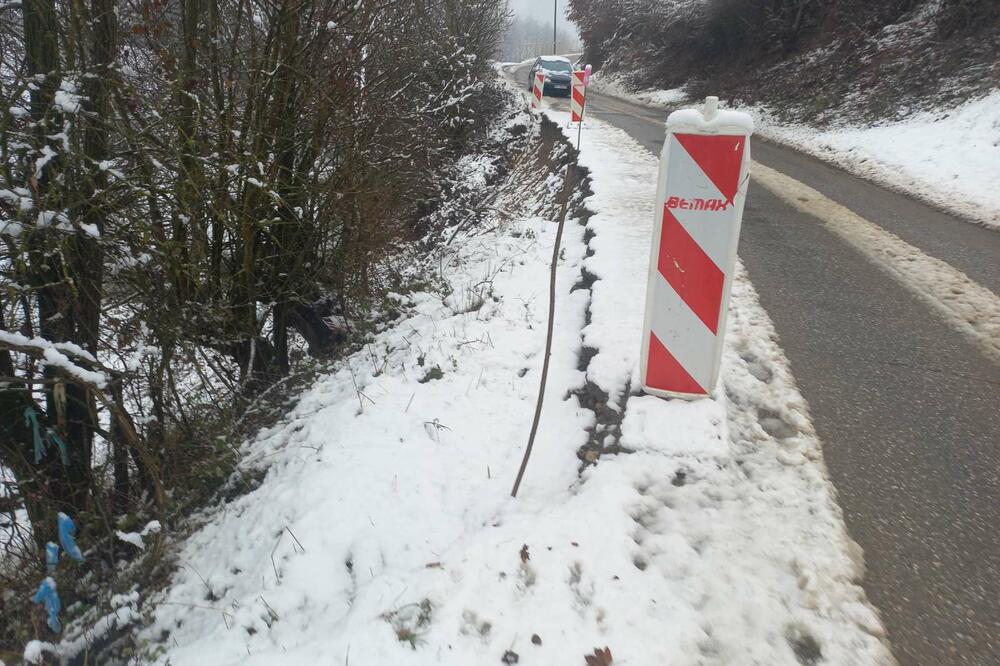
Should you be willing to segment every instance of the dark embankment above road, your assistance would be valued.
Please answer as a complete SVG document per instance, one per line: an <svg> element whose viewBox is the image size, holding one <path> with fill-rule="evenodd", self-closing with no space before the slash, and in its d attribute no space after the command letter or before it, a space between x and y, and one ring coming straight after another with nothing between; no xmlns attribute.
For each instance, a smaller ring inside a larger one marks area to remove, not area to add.
<svg viewBox="0 0 1000 666"><path fill-rule="evenodd" d="M769 103L789 119L822 123L849 115L868 120L898 117L925 108L945 106L978 96L1000 84L1000 3L990 0L569 0L569 14L579 27L589 61L619 75L625 83L637 87L677 88L684 85L693 96L721 90L736 101Z"/></svg>

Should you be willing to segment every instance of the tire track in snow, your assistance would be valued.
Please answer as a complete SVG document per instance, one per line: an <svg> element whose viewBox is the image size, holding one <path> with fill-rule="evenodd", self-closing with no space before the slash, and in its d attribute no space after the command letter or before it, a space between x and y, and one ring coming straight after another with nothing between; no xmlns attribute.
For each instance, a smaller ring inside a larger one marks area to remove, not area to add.
<svg viewBox="0 0 1000 666"><path fill-rule="evenodd" d="M750 170L753 180L796 209L817 219L827 228L919 298L993 362L1000 365L1000 298L991 291L970 279L965 273L938 259L934 258L799 181L754 161Z"/></svg>

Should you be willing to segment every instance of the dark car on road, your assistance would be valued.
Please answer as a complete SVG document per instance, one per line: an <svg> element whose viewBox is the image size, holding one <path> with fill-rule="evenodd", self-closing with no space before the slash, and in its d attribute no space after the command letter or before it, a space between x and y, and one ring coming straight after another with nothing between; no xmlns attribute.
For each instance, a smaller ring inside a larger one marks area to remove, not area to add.
<svg viewBox="0 0 1000 666"><path fill-rule="evenodd" d="M559 56L544 56L537 58L530 71L528 81L528 90L533 89L535 76L540 70L545 73L545 82L543 95L569 96L571 89L571 78L573 69L571 61L567 58Z"/></svg>

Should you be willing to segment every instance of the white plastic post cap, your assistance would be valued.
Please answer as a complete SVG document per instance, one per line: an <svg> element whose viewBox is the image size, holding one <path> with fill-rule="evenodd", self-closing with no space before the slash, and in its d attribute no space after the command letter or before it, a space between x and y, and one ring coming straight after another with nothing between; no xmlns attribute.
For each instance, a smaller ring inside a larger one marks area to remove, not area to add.
<svg viewBox="0 0 1000 666"><path fill-rule="evenodd" d="M719 97L711 96L706 98L704 105L701 110L691 108L674 110L667 118L667 132L679 132L713 134L743 134L748 136L753 133L754 126L752 117L748 113L726 109L719 109Z"/></svg>
<svg viewBox="0 0 1000 666"><path fill-rule="evenodd" d="M719 100L718 96L707 96L705 102L703 112L703 116L706 122L712 120L716 115L718 110Z"/></svg>

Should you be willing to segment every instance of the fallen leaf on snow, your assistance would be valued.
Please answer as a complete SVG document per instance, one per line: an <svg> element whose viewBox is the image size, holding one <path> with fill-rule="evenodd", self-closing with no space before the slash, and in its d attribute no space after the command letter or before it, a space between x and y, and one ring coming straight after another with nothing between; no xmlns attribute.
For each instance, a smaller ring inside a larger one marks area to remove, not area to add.
<svg viewBox="0 0 1000 666"><path fill-rule="evenodd" d="M586 666L609 666L614 662L610 650L607 646L604 649L596 648L593 655L585 655Z"/></svg>

